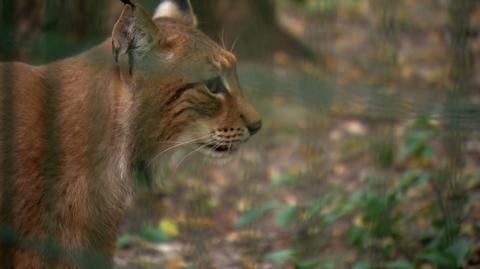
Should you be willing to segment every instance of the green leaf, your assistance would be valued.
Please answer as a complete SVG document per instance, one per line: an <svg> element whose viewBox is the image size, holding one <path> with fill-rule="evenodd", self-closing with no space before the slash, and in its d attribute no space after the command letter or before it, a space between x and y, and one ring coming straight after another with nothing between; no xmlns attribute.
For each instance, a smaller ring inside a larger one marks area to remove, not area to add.
<svg viewBox="0 0 480 269"><path fill-rule="evenodd" d="M287 228L296 218L297 217L299 208L295 205L287 205L278 209L274 217L276 224L283 228Z"/></svg>
<svg viewBox="0 0 480 269"><path fill-rule="evenodd" d="M435 155L435 148L433 146L427 145L424 150L423 153L423 157L428 160L432 160L434 155Z"/></svg>
<svg viewBox="0 0 480 269"><path fill-rule="evenodd" d="M445 251L455 257L456 262L456 266L459 267L463 265L465 261L465 260L471 251L473 246L472 242L468 240L462 239L458 239L453 245Z"/></svg>
<svg viewBox="0 0 480 269"><path fill-rule="evenodd" d="M314 201L306 208L305 213L304 215L306 219L310 219L311 218L315 215L320 212L320 211L324 206L332 201L335 197L336 196L330 193L325 195L319 199Z"/></svg>
<svg viewBox="0 0 480 269"><path fill-rule="evenodd" d="M371 269L371 265L370 261L362 261L357 263L353 266L353 268L351 269Z"/></svg>
<svg viewBox="0 0 480 269"><path fill-rule="evenodd" d="M383 143L375 143L372 145L372 149L375 155L376 159L376 160L382 168L386 169L392 166L394 161L394 149L392 145L391 144Z"/></svg>
<svg viewBox="0 0 480 269"><path fill-rule="evenodd" d="M364 192L356 192L342 202L336 207L331 211L322 215L322 220L324 224L329 225L330 225L338 219L352 212L353 211L363 202L364 198Z"/></svg>
<svg viewBox="0 0 480 269"><path fill-rule="evenodd" d="M315 269L319 267L322 263L320 261L316 260L309 260L305 261L301 261L296 263L295 265L295 269Z"/></svg>
<svg viewBox="0 0 480 269"><path fill-rule="evenodd" d="M117 247L122 249L123 248L128 248L132 243L132 237L128 234L127 234L120 236L117 240Z"/></svg>
<svg viewBox="0 0 480 269"><path fill-rule="evenodd" d="M431 132L425 131L417 131L407 134L405 146L400 150L399 160L403 161L411 157L421 157L424 153L426 149L428 156L430 152L429 153L427 149L427 144L432 135Z"/></svg>
<svg viewBox="0 0 480 269"><path fill-rule="evenodd" d="M146 241L153 243L160 243L165 242L170 240L170 239L162 230L154 228L142 228L138 233L139 237Z"/></svg>
<svg viewBox="0 0 480 269"><path fill-rule="evenodd" d="M432 177L431 173L425 171L419 170L408 170L408 171L401 175L399 185L397 186L395 191L398 193L403 193L407 192L410 188L421 185L430 180Z"/></svg>
<svg viewBox="0 0 480 269"><path fill-rule="evenodd" d="M271 182L273 187L278 187L286 185L293 186L295 186L298 182L300 178L301 175L299 174L281 174L283 175L279 175L272 178Z"/></svg>
<svg viewBox="0 0 480 269"><path fill-rule="evenodd" d="M265 258L266 260L271 262L278 266L282 265L287 262L292 261L294 260L295 256L295 251L290 249L282 249L284 250L280 250L269 253Z"/></svg>
<svg viewBox="0 0 480 269"><path fill-rule="evenodd" d="M352 225L349 229L347 233L347 240L350 245L355 246L361 249L363 249L366 244L367 241L369 236L370 235L368 230L357 226L358 225Z"/></svg>
<svg viewBox="0 0 480 269"><path fill-rule="evenodd" d="M257 207L253 208L245 213L236 220L235 225L234 223L235 228L239 228L244 227L251 224L264 216L271 210L277 207L279 205L275 202L269 202Z"/></svg>
<svg viewBox="0 0 480 269"><path fill-rule="evenodd" d="M423 253L417 254L417 258L424 261L429 262L436 266L447 268L455 268L456 266L456 262L455 257L449 254L439 250L430 250L430 251Z"/></svg>
<svg viewBox="0 0 480 269"><path fill-rule="evenodd" d="M412 122L410 128L425 128L430 126L430 117L428 116L423 116L419 117Z"/></svg>
<svg viewBox="0 0 480 269"><path fill-rule="evenodd" d="M341 216L336 213L338 212L331 212L322 216L322 220L325 225L330 225L336 221L337 219L341 217Z"/></svg>
<svg viewBox="0 0 480 269"><path fill-rule="evenodd" d="M396 260L398 261L394 261L387 263L385 269L413 269L415 268L413 264L405 260Z"/></svg>

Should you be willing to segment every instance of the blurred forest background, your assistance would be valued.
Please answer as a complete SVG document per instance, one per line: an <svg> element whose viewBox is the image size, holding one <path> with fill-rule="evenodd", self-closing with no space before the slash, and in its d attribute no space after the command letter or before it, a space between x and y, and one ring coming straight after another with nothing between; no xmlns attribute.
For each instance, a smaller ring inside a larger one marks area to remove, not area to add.
<svg viewBox="0 0 480 269"><path fill-rule="evenodd" d="M173 153L165 162L165 176L149 187L139 181L137 205L125 221L115 260L118 268L213 268L378 269L433 269L480 268L480 70L480 0L192 0L202 30L240 57L240 77L248 98L264 114L264 128L237 157L223 165L212 164L201 156L188 156L188 149ZM0 0L0 60L23 60L37 65L73 55L98 43L108 36L123 5L118 0ZM142 0L143 4L152 12L158 3L153 0Z"/></svg>

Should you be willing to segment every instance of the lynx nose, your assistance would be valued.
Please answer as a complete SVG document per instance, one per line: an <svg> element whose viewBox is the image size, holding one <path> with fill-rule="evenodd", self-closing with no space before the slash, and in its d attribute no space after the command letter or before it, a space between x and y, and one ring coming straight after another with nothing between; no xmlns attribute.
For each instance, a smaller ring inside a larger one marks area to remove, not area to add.
<svg viewBox="0 0 480 269"><path fill-rule="evenodd" d="M261 129L262 125L262 121L260 120L256 122L248 125L247 128L250 134L250 135L254 135L255 134Z"/></svg>

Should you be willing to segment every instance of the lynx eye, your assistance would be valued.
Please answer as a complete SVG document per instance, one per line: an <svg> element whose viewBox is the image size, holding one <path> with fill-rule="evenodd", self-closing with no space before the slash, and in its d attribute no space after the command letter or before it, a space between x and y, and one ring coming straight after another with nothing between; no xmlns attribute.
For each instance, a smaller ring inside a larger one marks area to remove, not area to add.
<svg viewBox="0 0 480 269"><path fill-rule="evenodd" d="M211 93L216 94L227 92L227 89L222 80L221 77L217 77L207 81L205 81L206 88L207 87Z"/></svg>

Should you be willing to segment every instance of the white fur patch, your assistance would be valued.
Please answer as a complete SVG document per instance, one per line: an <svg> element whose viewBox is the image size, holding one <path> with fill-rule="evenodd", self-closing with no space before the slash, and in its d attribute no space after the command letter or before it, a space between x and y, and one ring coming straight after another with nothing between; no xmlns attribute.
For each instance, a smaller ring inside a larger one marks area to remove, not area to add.
<svg viewBox="0 0 480 269"><path fill-rule="evenodd" d="M176 17L178 18L183 17L183 14L176 4L170 1L165 1L157 7L154 15L153 18L168 17Z"/></svg>

